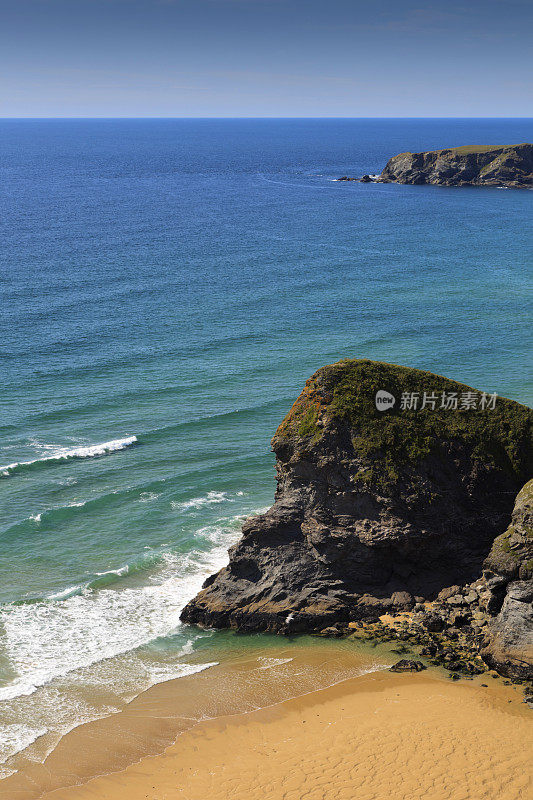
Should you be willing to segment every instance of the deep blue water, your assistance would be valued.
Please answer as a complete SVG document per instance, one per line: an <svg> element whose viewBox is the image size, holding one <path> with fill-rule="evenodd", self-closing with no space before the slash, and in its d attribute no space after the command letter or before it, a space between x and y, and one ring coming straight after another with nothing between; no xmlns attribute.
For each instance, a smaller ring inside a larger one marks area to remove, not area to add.
<svg viewBox="0 0 533 800"><path fill-rule="evenodd" d="M308 377L317 367L344 357L368 357L421 367L530 404L533 397L530 364L531 191L334 183L334 177L379 172L392 154L457 145L533 141L532 120L5 120L0 122L1 323L0 458L0 692L6 755L49 729L91 717L146 685L185 672L184 658L200 646L206 663L215 641L178 625L179 610L208 573L224 561L226 548L238 535L241 516L272 503L275 466L268 441ZM74 694L79 685L93 687L85 706ZM57 693L62 696L62 717L57 719ZM107 691L95 702L95 685Z"/></svg>

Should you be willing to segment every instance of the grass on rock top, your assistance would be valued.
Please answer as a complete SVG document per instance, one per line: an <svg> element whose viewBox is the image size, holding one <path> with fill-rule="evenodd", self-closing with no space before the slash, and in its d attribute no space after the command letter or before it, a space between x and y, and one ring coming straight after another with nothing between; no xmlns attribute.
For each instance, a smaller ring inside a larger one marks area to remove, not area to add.
<svg viewBox="0 0 533 800"><path fill-rule="evenodd" d="M492 151L511 150L514 148L521 147L524 143L519 144L509 145L470 145L447 148L443 148L438 150L426 151L430 153L445 153L449 152L456 155L482 154ZM403 155L409 154L414 155L411 152L402 154Z"/></svg>
<svg viewBox="0 0 533 800"><path fill-rule="evenodd" d="M495 409L444 410L440 408L442 394L457 393L460 401L463 392L474 392L480 397L481 391L441 376L424 371L392 364L367 360L344 360L320 369L308 380L304 389L279 427L273 441L291 441L308 449L321 439L328 423L336 419L349 427L355 455L369 460L369 470L365 472L364 480L369 481L381 476L380 482L390 483L398 479L398 468L404 465L415 465L430 454L438 454L441 443L459 441L470 445L473 457L495 465L525 484L533 469L531 430L532 413L528 408L508 399L497 397ZM383 413L375 408L375 395L380 389L389 392L397 399L394 408ZM414 410L399 410L402 393L418 393L418 408ZM420 409L424 392L436 394L435 408Z"/></svg>

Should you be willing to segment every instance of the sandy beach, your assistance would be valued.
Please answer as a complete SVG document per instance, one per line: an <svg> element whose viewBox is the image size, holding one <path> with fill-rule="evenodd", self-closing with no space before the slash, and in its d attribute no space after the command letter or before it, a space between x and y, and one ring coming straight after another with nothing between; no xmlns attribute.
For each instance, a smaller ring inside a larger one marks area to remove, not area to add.
<svg viewBox="0 0 533 800"><path fill-rule="evenodd" d="M248 714L228 716L199 724L184 733L161 755L146 758L122 771L94 779L80 786L45 793L42 800L205 800L304 800L385 800L390 797L400 800L524 800L532 795L533 773L530 756L533 739L532 712L524 705L519 687L507 687L485 675L486 688L481 681L453 683L431 673L398 676L385 671L373 673Z"/></svg>

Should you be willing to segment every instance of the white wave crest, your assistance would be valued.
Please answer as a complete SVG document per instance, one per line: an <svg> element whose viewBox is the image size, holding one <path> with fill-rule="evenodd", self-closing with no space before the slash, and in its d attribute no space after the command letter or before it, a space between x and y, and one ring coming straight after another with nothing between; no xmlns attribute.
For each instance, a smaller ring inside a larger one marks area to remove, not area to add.
<svg viewBox="0 0 533 800"><path fill-rule="evenodd" d="M179 502L171 501L171 507L173 510L184 511L191 509L195 509L214 504L222 503L230 499L228 493L222 492L210 491L206 496L194 498L183 502Z"/></svg>
<svg viewBox="0 0 533 800"><path fill-rule="evenodd" d="M208 552L197 550L184 555L166 554L156 575L150 577L151 584L138 587L128 587L117 590L102 588L79 591L79 587L72 587L45 600L30 604L3 606L0 610L0 622L3 626L5 652L17 677L9 684L0 689L0 701L33 694L37 688L73 671L130 651L158 638L172 634L181 627L179 615L186 602L197 593L206 577L226 564L228 547L239 537L237 526L227 525L219 534L219 543ZM113 571L121 575L128 567ZM51 598L63 602L50 602Z"/></svg>
<svg viewBox="0 0 533 800"><path fill-rule="evenodd" d="M142 492L139 497L139 501L145 503L159 498L160 494L153 492Z"/></svg>
<svg viewBox="0 0 533 800"><path fill-rule="evenodd" d="M127 564L122 567L115 569L108 570L101 572L96 572L95 575L101 577L107 575L112 575L123 576L129 573L129 565Z"/></svg>
<svg viewBox="0 0 533 800"><path fill-rule="evenodd" d="M137 442L137 436L130 436L124 438L93 445L81 446L73 448L60 448L56 450L52 450L51 454L44 457L26 461L16 462L0 467L0 476L8 476L21 469L38 463L53 462L71 459L80 459L100 456L125 449Z"/></svg>
<svg viewBox="0 0 533 800"><path fill-rule="evenodd" d="M48 600L65 600L74 595L82 592L85 587L80 584L78 585L74 585L65 589L49 595L47 597Z"/></svg>

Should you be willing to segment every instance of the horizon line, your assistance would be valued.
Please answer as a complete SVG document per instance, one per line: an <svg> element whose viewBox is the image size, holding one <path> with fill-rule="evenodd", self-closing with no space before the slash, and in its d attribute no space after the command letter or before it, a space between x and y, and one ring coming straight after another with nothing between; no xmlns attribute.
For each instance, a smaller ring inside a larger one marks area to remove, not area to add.
<svg viewBox="0 0 533 800"><path fill-rule="evenodd" d="M116 116L104 115L65 115L9 116L0 115L0 121L39 120L92 120L96 119L107 120L378 120L486 120L514 120L533 121L533 116L470 116L395 116L314 116L240 115L229 115L225 116L219 115L212 116L204 115L190 116L150 115L141 116L135 115L120 115Z"/></svg>

